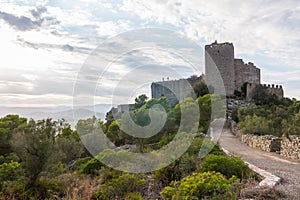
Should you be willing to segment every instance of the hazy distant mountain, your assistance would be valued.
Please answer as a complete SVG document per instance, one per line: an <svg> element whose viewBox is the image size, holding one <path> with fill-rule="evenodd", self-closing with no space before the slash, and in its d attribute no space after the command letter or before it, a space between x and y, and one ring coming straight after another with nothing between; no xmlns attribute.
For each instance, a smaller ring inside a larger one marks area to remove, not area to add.
<svg viewBox="0 0 300 200"><path fill-rule="evenodd" d="M4 107L0 108L0 116L4 116L8 114L17 114L24 117L28 118L39 119L49 118L56 119L64 119L68 122L73 126L78 122L74 122L73 116L73 108L68 106L59 106L55 107ZM95 116L100 119L104 120L105 118L106 113L111 109L112 105L108 104L98 104L94 106L90 106L76 107L74 109L78 114L78 118L82 119L86 119L90 117Z"/></svg>

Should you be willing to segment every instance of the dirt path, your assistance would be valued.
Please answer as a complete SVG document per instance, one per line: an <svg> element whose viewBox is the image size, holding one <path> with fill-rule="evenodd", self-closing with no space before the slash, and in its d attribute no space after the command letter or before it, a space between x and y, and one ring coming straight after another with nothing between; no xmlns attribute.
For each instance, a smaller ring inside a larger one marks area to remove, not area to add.
<svg viewBox="0 0 300 200"><path fill-rule="evenodd" d="M260 150L254 149L240 142L238 138L231 133L229 129L224 130L224 131L219 139L219 141L222 147L227 150L233 154L242 158L243 160L248 162L277 176L281 178L282 180L280 184L275 187L277 187L285 190L288 197L288 199L295 199L300 200L300 161L291 160L283 157L275 153L265 152Z"/></svg>

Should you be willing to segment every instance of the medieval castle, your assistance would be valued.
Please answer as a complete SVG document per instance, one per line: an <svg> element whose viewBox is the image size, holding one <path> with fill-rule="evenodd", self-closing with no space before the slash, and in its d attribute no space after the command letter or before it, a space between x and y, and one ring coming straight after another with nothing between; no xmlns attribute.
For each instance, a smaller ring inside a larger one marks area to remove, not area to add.
<svg viewBox="0 0 300 200"><path fill-rule="evenodd" d="M215 65L220 73L222 79L225 87L226 96L233 96L236 90L237 91L241 92L242 87L246 87L246 100L251 100L254 90L257 85L261 84L261 76L260 69L250 62L246 63L242 60L234 57L234 47L232 43L224 42L226 43L219 43L218 44L216 40L214 43L205 46L205 76L210 78L214 76L215 71L213 69L212 65ZM152 98L159 98L162 96L166 96L172 106L177 104L181 100L191 94L190 87L187 86L188 82L184 79L179 80L174 80L168 81L154 82L151 86ZM283 91L282 86L274 85L268 85L264 84L263 87L265 87L270 94L274 94L280 98L283 98Z"/></svg>

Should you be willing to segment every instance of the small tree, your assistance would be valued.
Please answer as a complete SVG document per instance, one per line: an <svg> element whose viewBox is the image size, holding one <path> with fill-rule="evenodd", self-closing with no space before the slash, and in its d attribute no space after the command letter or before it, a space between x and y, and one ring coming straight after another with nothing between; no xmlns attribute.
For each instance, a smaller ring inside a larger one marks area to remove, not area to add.
<svg viewBox="0 0 300 200"><path fill-rule="evenodd" d="M135 99L135 103L134 108L137 109L141 107L146 104L146 102L148 98L145 94L143 94L141 95L136 98Z"/></svg>
<svg viewBox="0 0 300 200"><path fill-rule="evenodd" d="M66 127L66 124L61 121L53 121L50 119L35 121L31 119L28 123L22 126L18 127L13 137L12 143L16 152L22 161L22 165L25 171L25 174L28 179L26 187L27 189L35 187L37 183L37 181L41 174L43 172L50 168L52 164L56 164L59 162L61 153L59 154L56 148L56 136L60 133L62 129Z"/></svg>

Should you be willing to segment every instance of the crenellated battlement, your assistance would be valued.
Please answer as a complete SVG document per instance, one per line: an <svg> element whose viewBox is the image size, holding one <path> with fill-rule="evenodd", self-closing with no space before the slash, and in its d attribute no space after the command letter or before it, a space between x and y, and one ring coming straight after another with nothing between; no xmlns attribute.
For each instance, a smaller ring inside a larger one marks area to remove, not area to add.
<svg viewBox="0 0 300 200"><path fill-rule="evenodd" d="M283 98L284 97L284 93L282 85L268 84L260 84L261 86L267 90L269 94L271 94L275 95L279 98ZM246 92L246 100L251 100L254 94L257 84L255 84L247 83Z"/></svg>
<svg viewBox="0 0 300 200"><path fill-rule="evenodd" d="M275 88L279 88L280 89L281 88L282 90L282 85L268 84L262 84L263 87L268 88L272 88L270 89Z"/></svg>

